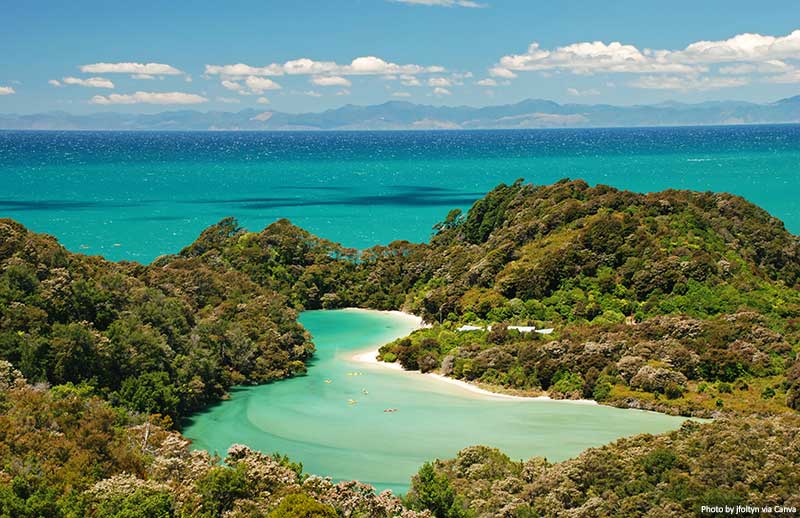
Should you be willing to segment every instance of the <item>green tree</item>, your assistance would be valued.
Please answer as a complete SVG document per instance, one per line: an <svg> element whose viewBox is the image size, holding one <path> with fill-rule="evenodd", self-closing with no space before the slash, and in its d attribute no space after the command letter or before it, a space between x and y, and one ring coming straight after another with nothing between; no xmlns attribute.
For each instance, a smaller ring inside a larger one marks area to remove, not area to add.
<svg viewBox="0 0 800 518"><path fill-rule="evenodd" d="M236 499L247 497L249 486L246 471L242 465L232 468L224 466L218 466L213 468L202 478L197 483L196 488L202 499L203 518L219 518L223 513L232 509Z"/></svg>
<svg viewBox="0 0 800 518"><path fill-rule="evenodd" d="M296 493L284 497L281 502L268 516L268 518L337 518L337 513L333 507L318 502L306 494Z"/></svg>
<svg viewBox="0 0 800 518"><path fill-rule="evenodd" d="M156 413L176 417L180 401L176 388L171 384L168 373L159 371L144 373L139 376L125 379L118 393L119 402L132 410L149 413Z"/></svg>
<svg viewBox="0 0 800 518"><path fill-rule="evenodd" d="M414 510L430 510L436 518L465 518L469 516L468 511L462 506L446 475L437 473L433 463L425 463L413 478L411 488L406 498L406 504Z"/></svg>
<svg viewBox="0 0 800 518"><path fill-rule="evenodd" d="M92 515L95 518L170 518L175 516L173 497L168 493L141 488L127 496L113 498L103 501Z"/></svg>

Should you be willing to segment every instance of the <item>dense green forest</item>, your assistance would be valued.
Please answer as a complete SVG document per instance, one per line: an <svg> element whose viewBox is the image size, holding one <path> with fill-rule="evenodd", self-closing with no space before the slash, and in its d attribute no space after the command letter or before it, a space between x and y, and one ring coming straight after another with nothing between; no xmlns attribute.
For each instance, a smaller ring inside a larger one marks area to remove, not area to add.
<svg viewBox="0 0 800 518"><path fill-rule="evenodd" d="M281 296L250 281L248 277L233 270L220 272L191 259L173 261L165 266L147 267L132 263L113 263L99 258L70 253L49 236L34 234L16 222L0 219L0 358L10 361L31 382L86 384L111 402L135 411L157 413L176 419L221 398L233 384L268 382L306 371L304 362L314 353L307 333L296 321L296 313Z"/></svg>
<svg viewBox="0 0 800 518"><path fill-rule="evenodd" d="M466 215L455 209L437 227L429 244L413 244L401 241L359 252L316 237L282 219L258 233L244 231L230 218L208 229L177 257L199 258L212 268L242 271L260 285L282 293L297 306L309 309L355 306L383 309L406 308L431 322L458 321L512 321L516 323L623 322L627 315L639 321L661 314L685 314L702 318L749 307L776 320L792 319L798 312L797 284L800 277L800 245L778 219L740 197L724 194L671 191L643 195L602 186L590 187L585 182L565 180L546 187L520 183L499 186L476 203ZM168 264L176 258L163 257L156 264Z"/></svg>
<svg viewBox="0 0 800 518"><path fill-rule="evenodd" d="M683 516L702 502L749 503L767 498L796 506L800 391L800 241L765 211L733 195L682 191L639 194L566 180L548 186L500 185L467 212L450 211L425 245L400 242L358 251L321 239L281 219L260 232L247 232L230 217L205 230L191 246L145 266L70 253L49 236L35 234L9 219L0 224L0 517L77 516L127 517L150 516L432 516L447 518L466 516ZM482 446L465 450L456 459L423 465L404 503L353 482L336 484L306 474L288 459L233 447L225 463L189 449L174 427L180 418L221 398L232 385L269 382L303 373L314 348L296 318L300 309L351 307L406 310L422 316L432 326L381 348L381 357L411 370L434 371L504 391L596 400L609 404L719 419L707 425L688 424L669 435L628 438L556 465L537 458L520 464ZM519 333L510 324L554 328L553 334ZM457 331L462 324L491 325L492 330Z"/></svg>

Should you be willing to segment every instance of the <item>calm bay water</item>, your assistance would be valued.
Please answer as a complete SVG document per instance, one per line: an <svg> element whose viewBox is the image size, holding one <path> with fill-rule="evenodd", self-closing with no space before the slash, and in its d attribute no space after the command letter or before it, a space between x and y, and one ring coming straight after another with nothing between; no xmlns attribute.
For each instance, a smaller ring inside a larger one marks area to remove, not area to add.
<svg viewBox="0 0 800 518"><path fill-rule="evenodd" d="M424 462L437 458L450 458L467 445L484 444L499 448L514 459L525 459L538 454L554 462L578 455L584 449L605 444L620 437L642 433L658 433L678 428L685 419L648 412L566 402L512 400L480 395L421 374L397 371L352 360L355 353L409 334L414 324L389 314L359 310L311 311L301 314L300 322L312 333L318 351L307 375L273 384L236 389L231 399L194 416L183 433L194 441L194 447L222 454L235 442L266 452L280 452L302 462L307 472L348 480L355 479L404 494L411 477ZM388 408L399 409L391 414L383 411Z"/></svg>
<svg viewBox="0 0 800 518"><path fill-rule="evenodd" d="M202 229L227 216L236 216L243 226L255 231L283 216L323 237L361 248L398 239L426 241L433 226L453 207L465 208L497 184L521 178L540 184L568 177L644 192L674 188L733 192L744 196L784 220L791 232L800 232L800 125L684 128L501 131L279 133L35 132L0 131L0 216L15 218L34 230L54 234L71 250L148 263L158 255L175 252L193 241Z"/></svg>

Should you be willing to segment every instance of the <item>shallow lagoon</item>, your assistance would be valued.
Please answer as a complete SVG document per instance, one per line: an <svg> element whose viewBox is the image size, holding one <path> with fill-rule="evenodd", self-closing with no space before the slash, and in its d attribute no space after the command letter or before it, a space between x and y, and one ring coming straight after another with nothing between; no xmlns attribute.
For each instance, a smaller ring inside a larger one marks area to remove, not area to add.
<svg viewBox="0 0 800 518"><path fill-rule="evenodd" d="M566 402L505 399L477 394L429 376L399 371L355 361L353 355L410 333L415 323L388 313L358 310L306 311L299 320L312 334L318 350L306 376L261 386L235 389L231 399L193 417L183 433L194 441L194 447L224 454L230 444L241 443L265 452L281 452L303 463L305 471L340 479L355 479L402 493L406 491L410 478L426 460L451 457L465 446L482 444L498 447L516 460L538 455L556 461L575 456L584 449L605 444L620 437L642 433L660 433L679 427L684 419L648 412ZM397 412L385 413L386 408L398 408Z"/></svg>

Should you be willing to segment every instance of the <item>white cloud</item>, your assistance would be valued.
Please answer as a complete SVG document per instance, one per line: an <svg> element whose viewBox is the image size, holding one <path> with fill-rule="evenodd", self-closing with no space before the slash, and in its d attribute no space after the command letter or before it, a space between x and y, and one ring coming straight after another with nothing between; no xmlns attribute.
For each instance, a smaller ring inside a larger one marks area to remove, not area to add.
<svg viewBox="0 0 800 518"><path fill-rule="evenodd" d="M344 75L370 75L399 74L412 75L424 73L440 73L446 70L440 66L424 66L413 64L399 65L374 56L365 56L354 59L351 64L341 67L341 73Z"/></svg>
<svg viewBox="0 0 800 518"><path fill-rule="evenodd" d="M245 87L241 84L237 82L228 80L222 80L221 85L225 88L232 91L236 91L238 92L243 90Z"/></svg>
<svg viewBox="0 0 800 518"><path fill-rule="evenodd" d="M756 62L784 59L797 59L800 55L800 30L796 30L785 36L779 37L750 33L740 34L726 40L712 41L698 41L687 46L684 50L667 53L670 60L688 63Z"/></svg>
<svg viewBox="0 0 800 518"><path fill-rule="evenodd" d="M445 88L439 87L438 87L433 90L433 94L437 96L444 96L451 95L451 91Z"/></svg>
<svg viewBox="0 0 800 518"><path fill-rule="evenodd" d="M59 81L55 79L50 79L52 80L48 80L48 84L49 84L56 87L60 87L62 86L60 82Z"/></svg>
<svg viewBox="0 0 800 518"><path fill-rule="evenodd" d="M450 7L482 8L489 6L487 4L483 4L470 0L393 0L394 2L415 5L431 6Z"/></svg>
<svg viewBox="0 0 800 518"><path fill-rule="evenodd" d="M428 73L441 73L446 71L442 66L425 66L414 64L396 64L374 56L362 56L352 60L350 64L342 65L332 61L317 61L307 58L302 58L288 61L282 64L275 63L262 67L255 67L241 63L229 65L205 65L205 73L208 76L218 75L227 78L241 78L248 76L312 75L339 76L362 75L414 75Z"/></svg>
<svg viewBox="0 0 800 518"><path fill-rule="evenodd" d="M281 65L274 64L264 67L255 67L241 63L236 64L222 65L205 65L205 75L218 75L228 77L261 76L276 76L283 75L283 69Z"/></svg>
<svg viewBox="0 0 800 518"><path fill-rule="evenodd" d="M134 74L130 76L132 79L147 80L151 80L155 79L155 76L150 74Z"/></svg>
<svg viewBox="0 0 800 518"><path fill-rule="evenodd" d="M146 63L146 64L130 62L108 63L101 62L92 64L84 65L80 67L81 72L88 73L104 74L109 73L141 74L152 75L178 75L183 74L183 72L167 64L155 63Z"/></svg>
<svg viewBox="0 0 800 518"><path fill-rule="evenodd" d="M761 63L743 63L724 66L719 68L719 73L727 75L765 74L782 73L791 71L792 67L783 61L777 60L771 60Z"/></svg>
<svg viewBox="0 0 800 518"><path fill-rule="evenodd" d="M0 86L0 96L5 95L9 95L17 93L13 87L4 86Z"/></svg>
<svg viewBox="0 0 800 518"><path fill-rule="evenodd" d="M553 49L544 49L534 41L524 53L503 56L489 72L492 77L513 78L517 71L538 71L543 74L556 74L560 72L589 75L596 74L637 74L643 76L627 84L639 88L673 90L707 90L740 86L758 80L769 82L794 82L798 74L792 62L800 60L800 29L782 37L750 33L739 34L725 40L693 42L682 49L640 49L633 45L617 42L605 43L600 41L575 43ZM655 75L664 75L661 80ZM761 76L755 78L741 76Z"/></svg>
<svg viewBox="0 0 800 518"><path fill-rule="evenodd" d="M208 99L199 95L180 92L145 92L139 91L132 94L111 94L107 96L95 95L89 103L102 105L123 104L157 104L161 105L174 104L193 104L206 103Z"/></svg>
<svg viewBox="0 0 800 518"><path fill-rule="evenodd" d="M394 97L406 98L411 96L411 94L407 92L399 91L395 92L393 92L392 95Z"/></svg>
<svg viewBox="0 0 800 518"><path fill-rule="evenodd" d="M316 85L321 86L351 86L351 81L344 77L340 76L315 76L311 78L311 82Z"/></svg>
<svg viewBox="0 0 800 518"><path fill-rule="evenodd" d="M335 62L325 62L317 61L307 58L298 59L288 61L281 67L286 74L296 75L309 74L316 74L333 73L337 70L338 66ZM270 66L281 66L274 64Z"/></svg>
<svg viewBox="0 0 800 518"><path fill-rule="evenodd" d="M337 91L335 95L338 96L347 96L351 94L351 91L348 89L344 89Z"/></svg>
<svg viewBox="0 0 800 518"><path fill-rule="evenodd" d="M748 79L737 77L713 77L659 76L642 76L629 84L637 88L663 90L688 91L703 91L742 86L748 84Z"/></svg>
<svg viewBox="0 0 800 518"><path fill-rule="evenodd" d="M238 81L226 79L221 80L221 84L225 89L239 93L241 95L249 95L254 94L259 95L268 90L276 90L281 89L280 85L269 78L254 76L249 76L244 79L244 84Z"/></svg>
<svg viewBox="0 0 800 518"><path fill-rule="evenodd" d="M568 88L567 93L572 96L578 97L583 96L593 96L600 95L600 91L596 89L579 90L575 88Z"/></svg>
<svg viewBox="0 0 800 518"><path fill-rule="evenodd" d="M322 95L321 93L311 90L312 91L307 91L303 92L303 96L304 95L312 97L321 97Z"/></svg>
<svg viewBox="0 0 800 518"><path fill-rule="evenodd" d="M416 87L421 86L421 82L416 76L410 75L405 74L400 77L402 85L407 86Z"/></svg>
<svg viewBox="0 0 800 518"><path fill-rule="evenodd" d="M506 79L512 79L517 77L517 74L506 68L501 67L497 66L498 67L493 67L489 69L489 74L494 77L498 77Z"/></svg>
<svg viewBox="0 0 800 518"><path fill-rule="evenodd" d="M270 102L270 100L266 97L262 97L264 96L257 98L257 103L260 104L269 104Z"/></svg>
<svg viewBox="0 0 800 518"><path fill-rule="evenodd" d="M699 70L689 65L667 61L664 55L650 52L644 53L634 46L615 42L607 44L601 41L576 43L551 50L542 49L537 42L532 43L525 54L508 55L501 57L498 68L507 71L530 71L563 70L579 74L588 74L613 72L620 73L691 73ZM496 73L501 77L508 77Z"/></svg>
<svg viewBox="0 0 800 518"><path fill-rule="evenodd" d="M765 78L764 81L768 83L787 84L800 83L800 69L791 69L782 74L770 76Z"/></svg>
<svg viewBox="0 0 800 518"><path fill-rule="evenodd" d="M215 99L219 102L227 104L238 104L241 102L240 99L233 97L218 97Z"/></svg>
<svg viewBox="0 0 800 518"><path fill-rule="evenodd" d="M447 78L443 77L433 77L428 79L428 86L444 87L448 87L452 85L451 81Z"/></svg>
<svg viewBox="0 0 800 518"><path fill-rule="evenodd" d="M268 78L253 76L248 76L245 80L245 84L250 90L252 92L256 94L260 94L267 90L277 90L282 88L279 84Z"/></svg>
<svg viewBox="0 0 800 518"><path fill-rule="evenodd" d="M64 77L61 83L68 85L78 85L86 87L101 88L113 89L115 87L112 81L101 77L91 77L86 79L73 77Z"/></svg>
<svg viewBox="0 0 800 518"><path fill-rule="evenodd" d="M496 80L491 78L486 78L476 82L477 86L489 87L493 87L498 85L498 84Z"/></svg>

